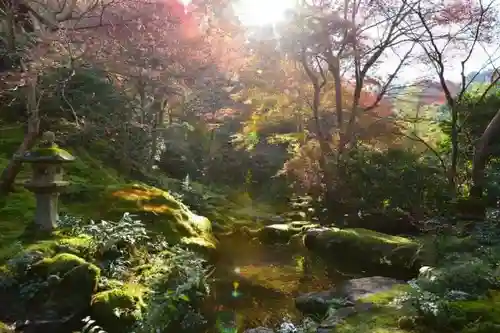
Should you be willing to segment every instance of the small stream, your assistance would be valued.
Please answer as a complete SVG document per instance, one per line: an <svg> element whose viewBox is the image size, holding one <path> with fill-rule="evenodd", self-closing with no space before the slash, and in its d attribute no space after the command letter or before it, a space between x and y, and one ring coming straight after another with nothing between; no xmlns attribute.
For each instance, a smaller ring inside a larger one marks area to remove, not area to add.
<svg viewBox="0 0 500 333"><path fill-rule="evenodd" d="M219 237L220 242L218 246L221 256L217 262L213 278L211 295L206 302L204 312L209 314L210 328L204 333L236 332L241 333L246 329L260 326L273 327L282 323L285 318L296 322L300 317L300 313L295 309L294 299L298 294L313 291L320 291L330 289L334 285L352 277L335 272L327 273L323 265L314 265L306 276L302 268L303 256L286 245L264 245L245 236L237 234ZM228 329L233 326L233 330Z"/></svg>

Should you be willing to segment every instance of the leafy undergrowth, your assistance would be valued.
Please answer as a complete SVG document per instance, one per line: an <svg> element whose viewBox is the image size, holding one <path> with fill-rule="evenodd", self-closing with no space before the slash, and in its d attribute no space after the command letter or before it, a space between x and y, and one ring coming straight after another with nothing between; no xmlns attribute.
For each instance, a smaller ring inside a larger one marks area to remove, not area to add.
<svg viewBox="0 0 500 333"><path fill-rule="evenodd" d="M82 148L68 149L77 159L65 166L65 177L71 184L60 197L61 228L50 234L36 232L32 227L35 202L33 194L23 188L22 183L31 176L31 170L25 164L18 177L16 191L0 201L0 262L4 275L0 285L15 288L1 293L1 297L19 305L10 309L0 307L0 314L16 312L19 319L29 315L23 312L23 304L28 304L35 296L37 301L30 310L44 319L52 314L45 312L51 305L44 302L44 295L52 294L54 285L67 284L72 285L83 277L73 276L67 268L36 274L35 279L17 271L29 271L38 261L47 259L53 262L73 262L76 267L97 267L100 274L90 279L97 282L97 288L91 292L92 319L109 331L125 332L124 327L137 323L145 329L162 324L180 332L173 325L187 325L183 318L188 315L198 316L194 309L200 304L191 304L198 296L183 291L183 284L203 286L200 274L203 270L195 256L183 254L181 249L171 250L175 243L199 252L213 254L217 242L212 235L210 220L196 213L207 215L223 229L237 225L260 226L276 216L274 207L252 201L247 194L235 195L208 188L201 185L154 175L158 181L147 181L157 187L129 180ZM241 304L242 314L253 308L254 314L246 317L253 323L270 311L254 300L269 296L269 286L260 286L266 278L272 277L282 291L289 287L289 279L280 279L281 272L266 269L269 267L249 264L241 267L243 274L248 275L247 284L241 281L241 289L245 294ZM0 168L6 165L22 139L20 127L0 130ZM283 309L283 300L288 310L294 307L289 289L275 302L274 309ZM167 288L169 298L161 300L148 299L148 290ZM171 280L177 266L194 270L178 277L175 283ZM137 238L144 233L151 237L161 236L167 247L160 242ZM298 276L292 258L290 266L283 269L293 276ZM224 279L222 289L232 289L234 282ZM77 296L79 302L86 303L90 293ZM116 320L115 305L122 312L120 324ZM221 250L226 252L233 258L238 258L230 249L226 248ZM212 311L220 305L209 302ZM15 298L20 292L23 296L19 303ZM173 257L181 261L172 266ZM185 298L182 305L176 297ZM12 320L13 316L6 316L5 320ZM172 290L178 290L177 294L171 294ZM132 240L137 243L125 245ZM260 259L252 256L251 261ZM214 302L220 302L219 295ZM273 319L280 317L273 313ZM197 322L191 318L187 322ZM51 304L58 300L50 299ZM252 252L246 256L256 255ZM138 225L135 218L141 221Z"/></svg>
<svg viewBox="0 0 500 333"><path fill-rule="evenodd" d="M68 315L83 314L89 307L93 318L108 332L129 332L134 328L137 333L168 329L176 330L177 325L202 325L204 321L194 322L190 316L198 316L199 300L208 294L207 267L204 260L185 248L168 244L160 234L149 231L145 224L126 213L119 221L106 221L89 224L82 220L68 217L61 220L60 230L48 240L38 242L25 248L19 247L16 254L0 269L0 294L4 303L0 307L0 320L8 321L19 320L50 320L63 318ZM78 321L76 327L64 327L63 331L78 329L82 324Z"/></svg>
<svg viewBox="0 0 500 333"><path fill-rule="evenodd" d="M399 316L398 323L399 329L413 330L418 332L461 333L492 333L500 331L500 316L498 312L498 307L500 284L500 272L497 267L500 260L500 250L498 222L498 214L483 222L477 222L475 230L464 232L457 230L456 235L436 235L430 236L431 242L425 245L425 251L429 253L433 251L434 267L428 266L421 269L418 278L411 280L403 294L397 297L394 303L399 305L398 311L393 313ZM382 327L386 324L380 323L381 318L385 318L394 324L394 320L382 314L376 319ZM364 318L360 316L358 320Z"/></svg>
<svg viewBox="0 0 500 333"><path fill-rule="evenodd" d="M79 148L73 149L67 148L77 159L65 166L66 177L71 184L60 197L60 215L83 216L87 219L118 219L126 212L139 215L149 229L163 234L171 244L183 243L195 248L211 251L215 248L215 241L211 235L210 221L194 213L176 197L164 190L131 181L123 177L115 170L95 158L85 150ZM53 236L31 237L25 233L26 227L32 224L35 208L34 195L22 187L22 183L31 176L29 166L25 165L18 177L16 191L7 197L0 198L0 262L11 256L13 249L19 242L26 247L46 248L46 252L61 240L57 232ZM23 138L23 133L21 127L10 126L0 129L0 169L5 166Z"/></svg>
<svg viewBox="0 0 500 333"><path fill-rule="evenodd" d="M207 217L216 225L224 230L242 226L260 227L273 221L273 220L279 212L285 212L288 207L281 207L252 199L248 193L239 191L229 188L215 188L198 183L189 181L188 179L182 180L167 178L159 173L155 173L150 176L156 180L156 183L152 178L151 183L155 183L157 187L167 188L176 193L178 197L194 211Z"/></svg>

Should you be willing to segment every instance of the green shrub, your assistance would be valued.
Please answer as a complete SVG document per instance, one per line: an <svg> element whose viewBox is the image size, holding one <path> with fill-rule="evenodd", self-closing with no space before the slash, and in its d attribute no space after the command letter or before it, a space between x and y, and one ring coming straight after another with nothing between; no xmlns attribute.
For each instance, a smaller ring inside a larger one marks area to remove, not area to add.
<svg viewBox="0 0 500 333"><path fill-rule="evenodd" d="M152 261L146 284L150 287L151 291L145 300L147 310L142 320L138 323L136 333L163 332L169 331L198 332L200 327L205 321L199 312L200 300L210 293L207 277L208 269L205 265L205 261L190 251L176 246L157 256Z"/></svg>

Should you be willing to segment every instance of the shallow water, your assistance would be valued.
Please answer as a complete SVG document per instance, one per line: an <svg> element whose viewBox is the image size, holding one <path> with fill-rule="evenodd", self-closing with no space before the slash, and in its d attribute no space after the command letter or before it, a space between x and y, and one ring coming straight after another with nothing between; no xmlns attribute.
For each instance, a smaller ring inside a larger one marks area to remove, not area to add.
<svg viewBox="0 0 500 333"><path fill-rule="evenodd" d="M294 297L301 293L312 291L319 291L329 289L336 284L350 278L340 273L327 273L321 264L312 266L306 276L302 267L304 253L297 251L286 245L278 245L272 246L260 244L243 235L221 236L219 247L221 255L217 263L213 277L211 296L205 302L205 311L208 315L210 326L206 333L242 332L246 329L260 326L273 327L282 322L285 317L296 322L300 317L300 313L295 309Z"/></svg>

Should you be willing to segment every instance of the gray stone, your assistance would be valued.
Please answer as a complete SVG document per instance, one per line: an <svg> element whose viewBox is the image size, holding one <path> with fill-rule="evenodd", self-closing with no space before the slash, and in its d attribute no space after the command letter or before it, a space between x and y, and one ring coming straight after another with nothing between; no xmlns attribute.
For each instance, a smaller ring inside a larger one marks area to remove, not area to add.
<svg viewBox="0 0 500 333"><path fill-rule="evenodd" d="M269 222L274 223L285 223L286 221L286 219L280 216L273 216L269 218Z"/></svg>
<svg viewBox="0 0 500 333"><path fill-rule="evenodd" d="M376 293L385 291L389 290L396 285L403 284L406 282L392 278L377 276L372 277L368 277L349 280L338 287L337 292L338 297L344 297L353 302Z"/></svg>
<svg viewBox="0 0 500 333"><path fill-rule="evenodd" d="M256 328L248 329L243 332L245 333L275 333L274 330L264 327L258 327Z"/></svg>
<svg viewBox="0 0 500 333"><path fill-rule="evenodd" d="M332 301L337 298L335 291L333 289L328 291L312 292L301 295L295 298L295 307L305 315L310 315L315 316L324 317L327 313ZM352 302L348 302L344 305L352 305Z"/></svg>
<svg viewBox="0 0 500 333"><path fill-rule="evenodd" d="M288 212L282 215L285 220L293 221L300 220L305 220L306 218L306 213L304 212L299 211L297 212Z"/></svg>
<svg viewBox="0 0 500 333"><path fill-rule="evenodd" d="M47 230L51 230L57 227L56 223L58 219L58 201L59 193L35 193L36 200L35 223L42 229Z"/></svg>
<svg viewBox="0 0 500 333"><path fill-rule="evenodd" d="M376 276L349 280L330 290L317 292L312 292L300 295L295 300L296 308L305 315L310 315L324 317L317 329L316 333L331 333L339 323L341 323L344 319L357 313L368 311L372 309L374 305L370 303L361 301L361 299L376 293L389 290L395 286L406 282L386 277ZM332 307L332 301L336 299L343 301L339 308Z"/></svg>
<svg viewBox="0 0 500 333"><path fill-rule="evenodd" d="M306 222L298 221L288 223L267 225L263 227L258 230L257 235L260 241L271 244L280 243L288 243L293 236L301 233L311 228L317 227L318 226Z"/></svg>
<svg viewBox="0 0 500 333"><path fill-rule="evenodd" d="M424 279L428 279L430 280L436 277L437 271L434 267L428 266L423 266L419 268L419 273L418 277Z"/></svg>
<svg viewBox="0 0 500 333"><path fill-rule="evenodd" d="M326 318L319 325L316 333L330 333L339 324L344 320L349 317L358 313L369 311L373 308L373 305L369 303L358 303L353 305L338 309L330 309Z"/></svg>

